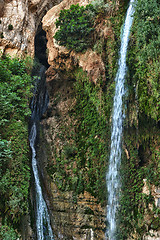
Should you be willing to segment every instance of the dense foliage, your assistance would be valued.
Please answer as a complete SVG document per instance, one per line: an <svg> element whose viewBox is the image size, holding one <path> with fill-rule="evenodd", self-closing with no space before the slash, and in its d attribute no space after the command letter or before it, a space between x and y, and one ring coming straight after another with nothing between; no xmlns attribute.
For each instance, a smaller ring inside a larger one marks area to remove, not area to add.
<svg viewBox="0 0 160 240"><path fill-rule="evenodd" d="M23 60L15 58L12 59L7 56L2 56L0 59L0 113L1 111L0 120L0 195L0 216L2 219L2 227L0 233L0 238L4 240L11 239L13 240L18 238L17 232L13 229L18 229L22 216L28 213L28 196L30 177L29 152L28 140L28 128L27 119L30 114L29 105L29 99L31 96L31 92L32 80L28 73L30 72L30 58Z"/></svg>
<svg viewBox="0 0 160 240"><path fill-rule="evenodd" d="M123 182L121 199L120 218L119 239L127 239L127 237L132 235L133 232L136 232L136 239L142 239L143 234L147 232L152 229L157 230L160 228L160 220L159 222L160 211L155 202L153 195L153 190L152 186L155 186L155 189L160 186L160 152L157 148L157 144L160 143L159 137L160 133L159 129L156 127L152 121L145 123L143 118L139 119L139 123L144 125L139 126L139 131L137 134L133 125L131 128L125 128L124 139L125 148L128 152L129 156L128 157L124 151L121 173L122 180L122 184ZM144 193L143 189L145 182L148 189L148 194Z"/></svg>
<svg viewBox="0 0 160 240"><path fill-rule="evenodd" d="M97 36L98 41L96 42L94 47L99 54L103 53L104 61L106 65L106 82L100 78L95 85L88 77L86 72L81 69L76 69L70 73L71 77L70 82L74 79L72 96L68 95L69 90L66 90L67 99L71 97L73 99L73 103L76 99L76 105L70 107L70 120L65 115L62 120L60 114L56 117L59 119L61 128L57 130L59 132L55 138L55 149L50 154L53 156L54 151L54 165L48 164L47 170L50 176L53 177L58 188L63 191L72 190L75 197L87 190L91 195L95 196L97 200L103 204L106 204L106 198L107 198L105 177L107 165L107 160L109 157L110 131L110 120L112 108L114 89L114 79L116 72L116 61L118 57L118 50L120 34L120 29L123 21L124 9L121 8L116 16L108 16L110 24L114 32L105 39L101 39ZM97 23L103 20L104 16L111 7L103 1L97 1L93 1L93 7L96 11ZM57 93L56 91L53 98L55 103L54 108L61 100L62 102L64 92ZM60 145L56 146L60 141L62 145ZM72 6L79 9L79 6ZM98 45L102 41L102 46ZM115 36L115 42L113 40Z"/></svg>
<svg viewBox="0 0 160 240"><path fill-rule="evenodd" d="M118 234L118 239L142 239L145 233L151 230L159 230L160 226L160 211L154 201L152 187L160 187L160 133L158 125L159 117L159 107L160 103L159 94L159 74L160 70L159 47L159 16L160 6L157 0L148 1L144 0L138 0L136 4L136 9L131 37L129 45L128 58L128 69L127 78L128 96L126 96L126 119L124 124L123 151L121 171L121 180L122 186L121 191ZM55 142L61 142L61 146L54 149L54 165L48 164L48 172L54 179L58 188L63 191L72 190L76 200L77 195L86 191L97 197L97 199L102 201L106 200L105 173L107 166L107 159L109 154L110 134L110 122L114 85L113 81L116 71L116 62L118 58L118 50L120 43L120 27L124 13L124 9L108 18L112 31L106 39L99 39L95 45L95 49L98 53L103 55L106 66L106 77L107 81L104 85L99 82L96 86L90 82L86 74L80 69L76 70L72 95L73 99L76 98L76 104L70 110L70 117L68 122L66 117L61 125ZM148 188L148 194L142 192L145 182ZM57 102L62 99L60 94L54 101ZM74 49L76 48L73 44L69 49ZM122 1L126 3L129 1Z"/></svg>
<svg viewBox="0 0 160 240"><path fill-rule="evenodd" d="M63 147L59 146L55 146L55 159L56 163L54 166L48 166L48 172L52 177L54 173L54 178L58 188L63 191L70 190L74 192L75 199L81 193L87 191L97 198L97 200L104 204L106 200L104 192L106 192L105 182L106 164L106 159L109 152L106 142L109 142L110 138L110 124L109 120L112 107L112 97L114 90L114 84L110 82L105 92L102 91L101 80L96 86L91 82L89 80L86 73L81 69L76 69L75 76L76 81L73 87L74 91L71 97L76 100L76 104L72 105L69 110L69 119L64 117L61 121L59 132L56 137L56 142L63 142ZM62 100L63 96L58 96Z"/></svg>
<svg viewBox="0 0 160 240"><path fill-rule="evenodd" d="M130 68L132 69L132 76L136 89L139 102L139 110L157 121L160 121L160 114L159 116L160 108L160 79L159 75L160 69L160 26L159 28L160 20L159 18L160 14L160 5L158 0L152 0L150 1L142 0L137 1L135 16L135 21L133 29L133 34L132 41L130 46L129 59Z"/></svg>
<svg viewBox="0 0 160 240"><path fill-rule="evenodd" d="M93 18L95 14L95 10L92 5L88 4L85 8L84 6L79 6L78 4L76 5L71 5L70 9L67 9L61 10L58 20L56 20L56 28L60 27L60 29L58 30L54 36L54 38L58 41L59 45L65 46L69 49L75 50L76 52L80 52L86 49L91 46L93 41L92 36L93 30L94 32L93 23L94 23Z"/></svg>
<svg viewBox="0 0 160 240"><path fill-rule="evenodd" d="M159 116L160 108L160 87L159 89L160 79L159 75L160 69L159 51L160 41L159 37L160 33L159 23L160 5L158 0L153 0L149 1L143 0L138 0L136 4L136 9L130 44L128 52L128 78L127 82L128 88L127 114L126 123L124 130L124 150L121 173L122 181L121 207L119 217L120 224L119 231L119 239L128 239L129 236L134 239L142 239L144 234L152 229L155 230L160 230L160 210L156 205L153 196L153 186L160 187L160 152L159 148L160 144L160 133L158 123L160 115ZM145 182L148 189L148 194L144 193L143 189Z"/></svg>

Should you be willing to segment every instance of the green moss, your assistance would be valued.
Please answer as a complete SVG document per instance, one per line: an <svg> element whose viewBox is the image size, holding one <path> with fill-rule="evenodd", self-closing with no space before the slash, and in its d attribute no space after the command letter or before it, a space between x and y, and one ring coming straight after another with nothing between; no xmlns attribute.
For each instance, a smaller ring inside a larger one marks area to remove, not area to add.
<svg viewBox="0 0 160 240"><path fill-rule="evenodd" d="M138 129L135 128L135 126L126 126L124 130L124 140L123 145L125 150L123 154L122 161L121 173L122 189L121 193L119 219L120 220L119 224L120 226L119 239L126 239L132 233L136 231L139 236L139 239L150 229L151 223L155 219L155 215L158 209L155 205L155 203L151 190L151 186L155 185L160 187L160 180L159 175L160 171L159 164L160 160L159 149L156 147L159 146L160 140L159 136L160 132L153 120L147 121L146 116L139 115L139 122ZM149 191L150 191L149 195L144 194L142 191L144 184L144 179L146 179ZM145 223L145 216L148 216L148 220ZM152 204L153 209L149 208ZM157 228L157 230L160 226L160 224Z"/></svg>

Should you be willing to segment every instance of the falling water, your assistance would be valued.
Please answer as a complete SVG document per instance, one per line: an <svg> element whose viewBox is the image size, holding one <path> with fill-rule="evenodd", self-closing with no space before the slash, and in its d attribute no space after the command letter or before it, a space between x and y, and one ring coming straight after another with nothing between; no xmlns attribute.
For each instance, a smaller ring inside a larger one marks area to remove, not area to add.
<svg viewBox="0 0 160 240"><path fill-rule="evenodd" d="M45 69L43 65L40 70L40 78L41 85L38 90L39 91L35 90L35 94L32 100L31 104L32 116L31 115L32 124L29 138L32 151L32 166L35 182L36 202L36 220L37 236L37 240L54 240L52 230L50 223L50 220L46 203L43 197L42 190L40 183L39 175L38 171L36 155L35 145L37 134L37 123L40 119L41 118L43 113L45 112L48 105L48 96L45 85L45 80L44 75Z"/></svg>
<svg viewBox="0 0 160 240"><path fill-rule="evenodd" d="M111 240L116 240L116 211L118 207L119 201L120 184L119 169L120 164L121 160L121 145L122 133L123 111L123 98L125 91L124 87L126 70L126 57L130 30L132 25L134 9L133 2L134 4L134 0L131 0L129 7L127 11L126 17L123 29L123 34L121 40L120 58L119 58L117 74L115 80L116 84L113 108L112 131L111 136L111 147L108 172L106 178L108 194L107 217L108 227L106 235L106 239Z"/></svg>

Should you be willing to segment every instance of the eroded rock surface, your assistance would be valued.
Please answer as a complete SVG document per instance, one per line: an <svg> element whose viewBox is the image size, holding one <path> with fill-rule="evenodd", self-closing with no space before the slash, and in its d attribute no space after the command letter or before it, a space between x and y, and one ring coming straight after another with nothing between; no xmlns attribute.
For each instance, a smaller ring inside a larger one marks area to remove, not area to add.
<svg viewBox="0 0 160 240"><path fill-rule="evenodd" d="M87 5L90 1L86 0L85 1L79 0L65 0L60 3L60 4L55 6L47 12L42 21L43 25L43 29L46 31L47 35L48 43L47 42L48 52L48 61L50 65L54 68L58 70L71 70L76 66L78 65L83 68L84 71L87 71L90 78L94 83L96 83L98 79L102 78L105 82L105 66L103 61L100 55L95 52L91 49L89 49L84 53L77 53L74 51L70 51L64 47L63 46L59 46L53 37L54 36L56 31L57 31L56 27L55 22L59 15L60 11L64 9L68 9L72 4L76 4L83 5L83 6ZM110 31L110 29L108 29L103 26L101 30L101 35L107 35L108 31Z"/></svg>
<svg viewBox="0 0 160 240"><path fill-rule="evenodd" d="M60 76L54 69L50 67L47 72L47 82L50 98L50 102L48 110L41 122L42 124L43 134L40 140L37 154L40 164L43 187L46 193L46 197L52 220L52 225L55 238L57 240L63 239L68 240L103 240L106 226L105 221L106 216L105 207L101 205L97 198L91 195L89 192L85 191L82 193L78 194L70 190L61 191L57 185L57 176L58 172L54 172L53 170L57 160L55 157L55 152L60 153L66 143L67 139L63 141L59 136L62 134L62 128L64 125L64 121L69 128L71 120L73 124L73 120L69 113L72 108L77 104L74 95L73 81L63 75ZM69 167L66 164L65 168ZM67 175L66 180L67 182Z"/></svg>
<svg viewBox="0 0 160 240"><path fill-rule="evenodd" d="M34 57L34 39L38 26L41 22L42 17L44 16L46 12L56 4L60 2L60 0L51 1L45 0L46 1L38 0L32 0L28 1L20 0L14 0L10 1L0 1L0 49L3 53L12 55L26 53Z"/></svg>

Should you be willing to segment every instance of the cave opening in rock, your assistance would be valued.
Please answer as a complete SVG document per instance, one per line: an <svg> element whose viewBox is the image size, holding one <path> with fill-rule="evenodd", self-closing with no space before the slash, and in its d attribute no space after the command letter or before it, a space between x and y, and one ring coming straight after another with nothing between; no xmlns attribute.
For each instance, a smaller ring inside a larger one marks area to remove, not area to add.
<svg viewBox="0 0 160 240"><path fill-rule="evenodd" d="M47 45L46 32L42 29L42 25L40 24L38 27L35 37L34 45L35 47L35 59L36 59L43 65L47 68L49 67L48 61L47 50Z"/></svg>

